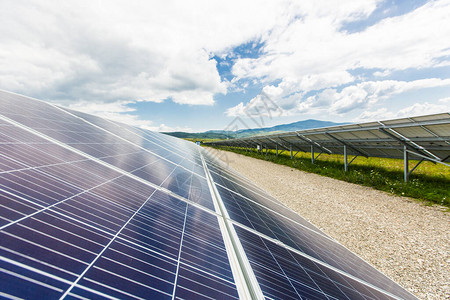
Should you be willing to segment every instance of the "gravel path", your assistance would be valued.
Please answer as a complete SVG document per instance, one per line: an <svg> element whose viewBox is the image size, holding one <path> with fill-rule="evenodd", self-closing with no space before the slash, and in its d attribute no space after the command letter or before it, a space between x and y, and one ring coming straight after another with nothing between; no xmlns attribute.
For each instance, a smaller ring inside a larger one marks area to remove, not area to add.
<svg viewBox="0 0 450 300"><path fill-rule="evenodd" d="M219 157L237 171L252 181L345 246L421 299L450 299L450 213L444 212L442 207L424 205L408 198L395 196L369 188L313 174L303 172L289 167L228 152L220 151Z"/></svg>

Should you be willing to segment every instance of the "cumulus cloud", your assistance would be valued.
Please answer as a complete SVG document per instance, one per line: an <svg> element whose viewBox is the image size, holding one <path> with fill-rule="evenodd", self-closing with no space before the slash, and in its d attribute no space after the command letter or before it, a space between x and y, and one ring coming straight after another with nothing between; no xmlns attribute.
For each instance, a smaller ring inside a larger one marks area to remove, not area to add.
<svg viewBox="0 0 450 300"><path fill-rule="evenodd" d="M349 22L352 18L367 16L376 6L376 1L371 1L368 6L366 2L356 5L348 5L340 3L326 3L327 8L338 10L334 13L323 8L315 10L305 10L305 16L296 20L281 30L275 30L268 36L263 50L266 54L256 58L238 60L233 68L234 74L241 78L249 77L278 79L289 77L300 78L313 75L318 76L332 72L340 72L357 68L379 68L383 70L400 70L411 68L431 67L438 64L443 65L437 59L450 54L449 41L441 37L450 36L450 28L448 24L448 16L450 12L450 1L433 1L405 15L385 19L361 32L349 33L340 30L342 23ZM340 7L346 7L346 11L339 11ZM320 8L321 4L313 5ZM449 64L448 60L443 64Z"/></svg>
<svg viewBox="0 0 450 300"><path fill-rule="evenodd" d="M342 115L354 110L370 109L376 104L384 101L396 95L415 90L440 87L450 87L450 79L432 78L412 81L398 81L394 80L372 81L361 82L356 84L347 86L339 90L331 87L306 98L296 94L283 98L285 92L283 89L271 86L267 86L263 89L270 98L272 104L280 107L284 115L296 115L308 113L313 114L324 113L328 115ZM252 107L256 106L261 100L261 96L259 95L246 104L242 103L227 110L228 116L247 116ZM413 111L405 109L405 113L409 111L413 112L420 111L419 107L427 107L431 108L422 110L422 115L430 111L434 112L439 109L443 109L448 98L438 100L444 104L432 105L426 102L421 106L417 105ZM373 112L368 112L361 115L360 119L371 118L373 114L378 115L387 114L388 110L383 108Z"/></svg>
<svg viewBox="0 0 450 300"><path fill-rule="evenodd" d="M407 81L391 77L397 72L450 66L450 27L447 22L450 11L450 0L431 1L405 14L383 18L358 30L347 31L349 24L365 21L387 2L380 0L356 1L279 0L218 1L200 0L191 1L173 0L161 2L138 0L125 2L121 0L99 1L77 0L60 1L54 0L43 1L3 0L0 9L0 88L44 99L54 100L67 106L85 107L84 111L105 115L147 128L158 126L139 119L127 105L139 101L164 102L170 100L176 103L190 105L214 105L216 95L231 92L241 92L243 96L249 87L261 86L261 94L228 109L224 114L231 117L257 115L270 98L271 106L286 115L321 113L341 115L363 109L369 114L390 113L373 107L376 103L409 90L448 86L448 81L437 78ZM258 49L255 55L241 55L234 52L237 46L253 44ZM219 74L218 68L227 66L231 70L229 75ZM215 57L228 60L218 65Z"/></svg>
<svg viewBox="0 0 450 300"><path fill-rule="evenodd" d="M330 96L332 103L330 107L330 111L337 114L342 114L357 109L369 107L380 101L387 99L394 95L403 93L408 91L427 88L441 87L450 86L450 79L445 79L432 78L428 79L418 80L408 82L404 81L387 80L383 81L371 81L360 83L356 85L347 87L340 92L336 92Z"/></svg>
<svg viewBox="0 0 450 300"><path fill-rule="evenodd" d="M450 13L450 0L430 2L406 14L385 19L360 31L350 33L342 29L343 25L358 19L364 19L373 12L380 3L374 1L366 5L341 5L341 3L327 3L329 8L314 4L315 9L308 7L308 0L303 6L304 14L284 28L272 31L267 36L262 50L264 54L256 58L237 59L232 71L237 78L258 80L267 87L269 82L280 81L277 87L283 90L273 100L286 110L287 114L315 113L322 112L341 115L357 109L367 109L377 102L413 89L422 89L430 87L448 86L448 81L435 78L409 81L383 80L396 71L402 71L449 66L450 40L444 37L450 36L448 21ZM354 75L359 70L372 70L372 79ZM243 103L239 106L241 111L255 99L251 99L247 104ZM347 8L341 12L336 6ZM333 13L327 9L338 9ZM227 112L239 110L232 108Z"/></svg>
<svg viewBox="0 0 450 300"><path fill-rule="evenodd" d="M7 1L1 5L7 9L3 9L0 16L1 21L0 32L2 36L0 43L0 87L48 99L75 101L119 101L128 100L161 102L169 98L179 103L210 105L214 103L213 96L218 93L226 93L226 86L221 80L217 70L215 60L211 59L207 50L198 45L191 47L182 42L164 43L167 34L187 34L182 32L165 32L161 17L152 23L151 5L144 2L136 2L132 5L124 5L119 1L108 2L108 6L90 1L53 1L49 2ZM156 28L164 29L159 33ZM181 36L170 36L175 39Z"/></svg>
<svg viewBox="0 0 450 300"><path fill-rule="evenodd" d="M220 78L213 55L227 52L231 48L254 38L270 29L286 9L285 2L277 3L254 1L225 1L218 3L202 0L192 1L139 1L125 2L117 0L103 2L95 1L36 1L6 0L0 5L0 87L40 98L73 101L85 101L110 102L127 100L160 102L170 99L177 103L195 105L213 105L215 94L227 94L227 83ZM259 13L252 14L255 7Z"/></svg>
<svg viewBox="0 0 450 300"><path fill-rule="evenodd" d="M386 108L382 108L372 111L366 111L360 114L360 115L352 121L357 122L363 122L379 120L394 119L394 118L411 117L432 114L445 113L450 112L449 108L450 106L450 98L442 98L444 99L439 99L438 103L430 103L426 101L422 102L417 102L407 107L396 112L390 111Z"/></svg>
<svg viewBox="0 0 450 300"><path fill-rule="evenodd" d="M144 120L140 119L137 115L133 114L136 110L127 106L130 102L123 101L113 102L102 102L82 101L72 103L67 106L70 109L92 114L111 120L123 123L142 128L150 130L154 130L158 129L158 126L155 126L152 121L148 120Z"/></svg>
<svg viewBox="0 0 450 300"><path fill-rule="evenodd" d="M192 132L192 128L186 126L182 127L177 126L175 127L171 127L164 124L157 125L150 120L141 119L138 115L134 114L137 110L128 106L126 106L132 102L121 101L115 102L103 102L82 101L68 104L67 108L96 115L111 120L127 124L149 130L161 132L171 132L175 131Z"/></svg>

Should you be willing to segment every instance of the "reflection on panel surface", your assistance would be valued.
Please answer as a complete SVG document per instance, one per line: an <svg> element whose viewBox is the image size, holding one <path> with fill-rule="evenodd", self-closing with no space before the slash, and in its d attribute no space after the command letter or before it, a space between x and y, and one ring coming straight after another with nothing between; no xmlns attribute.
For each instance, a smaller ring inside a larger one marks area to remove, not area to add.
<svg viewBox="0 0 450 300"><path fill-rule="evenodd" d="M415 298L400 287L249 181L232 171L196 145L179 139L54 106L22 96L0 91L0 238L0 295L7 298L46 299L70 298L171 299L239 299L238 291L250 283L259 285L264 297L279 299L343 299L387 299L391 293L401 298ZM251 283L236 276L236 269L243 268L246 259L257 281ZM236 236L223 224L231 224ZM227 214L217 208L221 202ZM236 260L234 251L241 257Z"/></svg>

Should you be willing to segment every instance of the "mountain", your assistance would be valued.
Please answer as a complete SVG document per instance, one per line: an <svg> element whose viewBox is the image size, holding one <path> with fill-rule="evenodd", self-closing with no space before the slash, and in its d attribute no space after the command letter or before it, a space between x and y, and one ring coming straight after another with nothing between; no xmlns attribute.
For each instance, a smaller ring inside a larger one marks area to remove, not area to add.
<svg viewBox="0 0 450 300"><path fill-rule="evenodd" d="M272 133L281 132L285 132L309 129L315 128L328 127L340 125L345 125L350 123L338 123L327 121L323 121L310 119L308 120L300 121L292 123L279 125L265 128L245 129L234 131L214 130L210 130L205 132L199 133L175 132L162 132L165 134L181 138L200 139L222 139L243 137L267 134Z"/></svg>

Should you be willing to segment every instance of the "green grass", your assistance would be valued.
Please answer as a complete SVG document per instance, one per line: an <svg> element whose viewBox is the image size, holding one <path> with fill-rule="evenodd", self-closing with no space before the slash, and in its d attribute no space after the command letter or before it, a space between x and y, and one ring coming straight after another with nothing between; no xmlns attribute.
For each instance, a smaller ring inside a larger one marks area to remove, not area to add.
<svg viewBox="0 0 450 300"><path fill-rule="evenodd" d="M422 162L419 166L411 175L408 183L403 182L403 160L399 159L392 159L369 157L371 158L358 157L349 166L348 172L344 172L344 160L343 155L330 155L322 154L312 165L311 158L311 153L307 153L299 152L292 161L289 152L284 152L280 155L276 156L274 150L269 150L268 155L253 151L253 152L240 149L222 148L221 149L284 165L301 170L349 182L371 187L397 195L410 197L418 199L422 201L426 204L439 204L450 208L450 168L440 164L435 164L431 162ZM418 162L410 159L410 169ZM349 156L349 162L354 156Z"/></svg>

